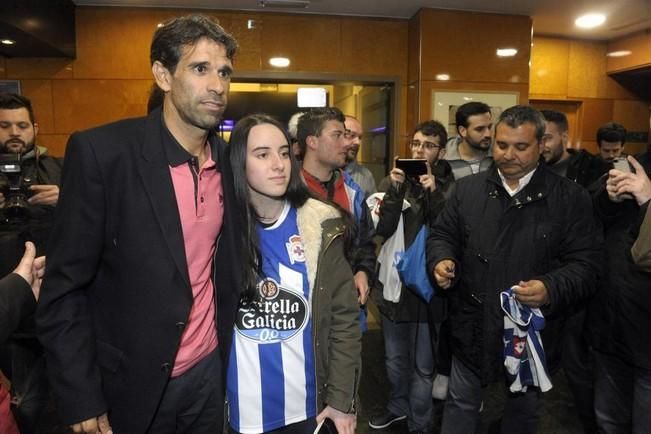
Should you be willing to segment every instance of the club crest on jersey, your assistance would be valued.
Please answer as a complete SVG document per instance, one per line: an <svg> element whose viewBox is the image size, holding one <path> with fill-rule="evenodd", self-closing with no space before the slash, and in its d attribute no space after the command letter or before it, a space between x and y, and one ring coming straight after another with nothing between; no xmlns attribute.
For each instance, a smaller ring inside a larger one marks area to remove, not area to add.
<svg viewBox="0 0 651 434"><path fill-rule="evenodd" d="M248 338L261 343L273 343L290 339L303 330L307 324L308 314L308 303L304 296L282 286L273 279L267 278L258 283L257 289L260 296L259 300L239 308L235 325L238 333Z"/></svg>
<svg viewBox="0 0 651 434"><path fill-rule="evenodd" d="M291 264L298 262L305 262L304 248L300 235L292 235L289 239L287 243L285 244L287 249L288 254Z"/></svg>

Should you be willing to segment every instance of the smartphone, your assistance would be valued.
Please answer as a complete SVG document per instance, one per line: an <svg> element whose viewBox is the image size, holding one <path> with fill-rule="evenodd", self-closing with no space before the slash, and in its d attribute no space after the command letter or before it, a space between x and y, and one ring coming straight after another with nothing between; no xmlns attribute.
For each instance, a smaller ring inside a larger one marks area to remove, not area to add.
<svg viewBox="0 0 651 434"><path fill-rule="evenodd" d="M632 172L632 168L626 157L618 157L613 160L613 165L614 169L624 172L628 173Z"/></svg>
<svg viewBox="0 0 651 434"><path fill-rule="evenodd" d="M626 157L618 157L613 160L613 168L620 171L627 173L632 173L633 169ZM627 199L633 199L634 197L629 193L623 193L617 196L620 200Z"/></svg>
<svg viewBox="0 0 651 434"><path fill-rule="evenodd" d="M406 176L418 179L420 175L423 175L427 173L426 159L396 159L396 167L404 171Z"/></svg>

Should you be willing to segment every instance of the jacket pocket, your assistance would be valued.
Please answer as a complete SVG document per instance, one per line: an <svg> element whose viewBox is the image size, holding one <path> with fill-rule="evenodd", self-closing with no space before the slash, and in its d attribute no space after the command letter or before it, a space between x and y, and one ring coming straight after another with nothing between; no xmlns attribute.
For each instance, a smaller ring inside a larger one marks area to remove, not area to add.
<svg viewBox="0 0 651 434"><path fill-rule="evenodd" d="M116 373L124 357L124 353L120 350L105 342L98 340L96 342L96 348L98 365L112 373Z"/></svg>

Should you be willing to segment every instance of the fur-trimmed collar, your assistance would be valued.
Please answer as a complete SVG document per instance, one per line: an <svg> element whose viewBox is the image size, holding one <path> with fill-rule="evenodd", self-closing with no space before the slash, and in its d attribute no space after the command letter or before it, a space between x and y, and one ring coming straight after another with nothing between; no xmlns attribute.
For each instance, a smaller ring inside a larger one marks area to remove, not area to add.
<svg viewBox="0 0 651 434"><path fill-rule="evenodd" d="M330 205L315 199L309 199L306 203L297 210L297 224L304 247L309 286L311 295L314 285L319 255L321 250L323 237L323 223L328 220L341 217L339 211Z"/></svg>

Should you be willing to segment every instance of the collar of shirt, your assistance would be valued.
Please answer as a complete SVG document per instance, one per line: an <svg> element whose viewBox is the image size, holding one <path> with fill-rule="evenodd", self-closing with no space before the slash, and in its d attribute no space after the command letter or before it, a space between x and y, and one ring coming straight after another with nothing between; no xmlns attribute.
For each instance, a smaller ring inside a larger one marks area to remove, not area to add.
<svg viewBox="0 0 651 434"><path fill-rule="evenodd" d="M169 166L173 167L177 167L185 163L189 162L194 165L197 171L199 171L198 163L198 159L192 155L185 149L179 143L168 129L165 124L162 114L161 115L161 123L163 128L162 139L164 150ZM217 154L216 144L217 142L214 138L215 132L211 130L208 136L206 145L209 146L206 162L211 160L216 161L215 157Z"/></svg>
<svg viewBox="0 0 651 434"><path fill-rule="evenodd" d="M499 169L497 171L500 178L503 186L509 195L512 197L527 186L531 180L538 166L518 180L518 185L516 189L511 189L506 182L506 180Z"/></svg>

